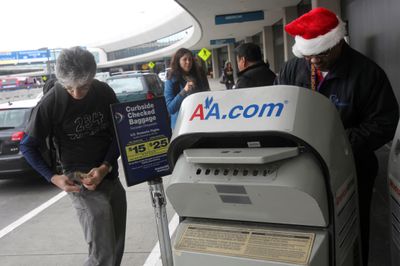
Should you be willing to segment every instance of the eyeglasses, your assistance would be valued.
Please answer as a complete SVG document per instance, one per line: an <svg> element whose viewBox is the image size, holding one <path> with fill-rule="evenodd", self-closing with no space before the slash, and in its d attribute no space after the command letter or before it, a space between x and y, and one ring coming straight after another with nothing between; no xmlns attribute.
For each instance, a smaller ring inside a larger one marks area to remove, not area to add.
<svg viewBox="0 0 400 266"><path fill-rule="evenodd" d="M329 49L316 55L307 55L303 57L307 59L308 59L308 60L312 58L323 59L329 56L332 49L332 48Z"/></svg>

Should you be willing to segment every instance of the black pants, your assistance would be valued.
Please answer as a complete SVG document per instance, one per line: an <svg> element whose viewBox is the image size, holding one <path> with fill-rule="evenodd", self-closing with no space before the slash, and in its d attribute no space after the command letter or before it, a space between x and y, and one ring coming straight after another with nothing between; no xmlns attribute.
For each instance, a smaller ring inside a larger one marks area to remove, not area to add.
<svg viewBox="0 0 400 266"><path fill-rule="evenodd" d="M355 161L357 174L358 184L358 192L359 204L361 239L362 252L363 264L364 266L368 265L369 243L370 221L370 213L373 190L374 184L378 171L378 161L374 153L375 152L364 152L362 153L354 154Z"/></svg>
<svg viewBox="0 0 400 266"><path fill-rule="evenodd" d="M232 88L234 84L235 83L231 82L233 83L227 82L225 84L227 90L233 89Z"/></svg>

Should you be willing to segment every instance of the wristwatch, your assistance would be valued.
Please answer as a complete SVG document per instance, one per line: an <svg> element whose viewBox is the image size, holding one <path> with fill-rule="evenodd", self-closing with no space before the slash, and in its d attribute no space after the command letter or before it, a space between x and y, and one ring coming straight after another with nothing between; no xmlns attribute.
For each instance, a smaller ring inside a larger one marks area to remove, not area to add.
<svg viewBox="0 0 400 266"><path fill-rule="evenodd" d="M107 161L103 161L102 165L103 164L106 165L108 168L108 173L112 173L111 172L113 168L112 165L108 162Z"/></svg>

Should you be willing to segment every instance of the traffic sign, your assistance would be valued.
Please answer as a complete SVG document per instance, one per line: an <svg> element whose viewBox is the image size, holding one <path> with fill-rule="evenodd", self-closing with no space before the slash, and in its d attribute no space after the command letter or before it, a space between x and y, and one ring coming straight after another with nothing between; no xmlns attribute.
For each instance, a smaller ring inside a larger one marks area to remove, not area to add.
<svg viewBox="0 0 400 266"><path fill-rule="evenodd" d="M154 62L150 61L148 64L148 65L152 70L154 68L156 64Z"/></svg>
<svg viewBox="0 0 400 266"><path fill-rule="evenodd" d="M199 51L198 55L203 61L207 61L211 54L211 53L212 52L205 48L203 48Z"/></svg>

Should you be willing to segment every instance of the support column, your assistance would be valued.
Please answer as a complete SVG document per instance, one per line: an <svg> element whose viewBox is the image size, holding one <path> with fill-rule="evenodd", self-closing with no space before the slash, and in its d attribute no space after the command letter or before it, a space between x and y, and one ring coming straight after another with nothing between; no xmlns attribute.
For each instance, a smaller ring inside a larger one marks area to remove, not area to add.
<svg viewBox="0 0 400 266"><path fill-rule="evenodd" d="M215 79L220 77L219 69L220 69L219 65L218 54L218 50L214 48L213 50L212 48L212 64L213 74L213 78Z"/></svg>
<svg viewBox="0 0 400 266"><path fill-rule="evenodd" d="M311 2L312 8L320 7L324 7L330 10L335 13L338 17L341 17L340 0L312 0Z"/></svg>
<svg viewBox="0 0 400 266"><path fill-rule="evenodd" d="M262 50L263 48L264 61L269 63L270 67L272 71L276 72L274 55L274 51L273 34L272 26L267 26L263 28L262 35L263 41L263 45Z"/></svg>
<svg viewBox="0 0 400 266"><path fill-rule="evenodd" d="M283 32L284 48L284 60L286 61L294 57L293 53L292 52L292 47L294 44L294 38L288 34L283 29L284 33ZM290 6L292 7L288 7L284 8L283 23L283 27L298 17L297 7L295 6Z"/></svg>

